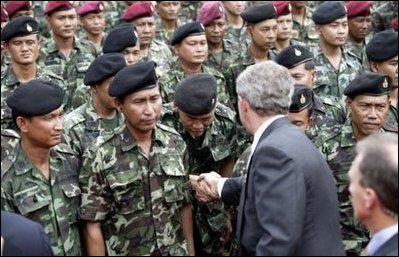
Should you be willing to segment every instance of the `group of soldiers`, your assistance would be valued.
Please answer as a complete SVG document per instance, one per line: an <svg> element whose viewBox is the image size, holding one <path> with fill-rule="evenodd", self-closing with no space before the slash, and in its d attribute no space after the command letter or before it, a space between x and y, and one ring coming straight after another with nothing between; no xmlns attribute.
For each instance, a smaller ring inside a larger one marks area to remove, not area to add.
<svg viewBox="0 0 399 257"><path fill-rule="evenodd" d="M226 177L245 174L252 139L240 123L235 87L237 78L248 66L271 59L288 70L296 83L288 119L309 136L329 164L335 179L340 203L342 237L348 255L360 255L371 235L354 219L348 191L349 181L347 173L354 158L356 143L374 133L398 133L397 95L398 91L398 57L397 2L344 1L336 2L301 1L103 1L45 1L41 2L7 1L1 7L1 210L18 213L42 224L55 255L228 255L239 254L239 247L234 239L236 210L218 201L205 204L196 200L188 176L215 171Z"/></svg>

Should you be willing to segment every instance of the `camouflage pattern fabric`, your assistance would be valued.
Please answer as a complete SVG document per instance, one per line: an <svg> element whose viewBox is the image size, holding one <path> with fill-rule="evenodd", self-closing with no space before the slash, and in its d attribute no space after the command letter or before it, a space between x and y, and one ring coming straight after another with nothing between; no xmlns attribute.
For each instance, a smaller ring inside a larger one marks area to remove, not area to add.
<svg viewBox="0 0 399 257"><path fill-rule="evenodd" d="M87 151L80 174L80 184L82 192L82 204L80 210L80 218L87 221L96 221L102 223L102 229L108 255L138 256L155 254L176 256L188 254L186 241L183 236L181 212L183 205L190 203L191 199L190 191L187 186L188 176L183 164L183 155L185 151L185 143L173 129L158 124L154 130L151 151L148 157L143 154L127 127L123 127L113 136L101 139Z"/></svg>
<svg viewBox="0 0 399 257"><path fill-rule="evenodd" d="M391 22L394 18L398 16L398 2L396 1L373 1L374 5L377 4L372 12L372 22L373 32L376 33L386 30L391 28Z"/></svg>
<svg viewBox="0 0 399 257"><path fill-rule="evenodd" d="M9 129L1 129L1 161L6 158L12 160L14 157L14 149L17 144L18 144L19 140L19 134L13 130Z"/></svg>
<svg viewBox="0 0 399 257"><path fill-rule="evenodd" d="M78 210L80 202L80 191L77 172L78 166L78 160L73 155L70 149L65 145L58 145L51 150L50 157L50 170L51 174L49 179L44 177L40 170L34 166L18 144L15 148L15 153L16 157L11 160L7 159L2 162L1 168L2 172L1 189L1 209L5 211L14 212L33 220L41 224L49 238L54 255L58 255L77 256L81 255L81 248L79 230L79 224L77 218Z"/></svg>
<svg viewBox="0 0 399 257"><path fill-rule="evenodd" d="M234 28L233 27L228 25L228 27L225 34L224 39L231 42L234 46L235 49L239 49L240 52L245 51L248 46L250 45L251 41L250 37L248 36L247 29L245 25L244 26L238 29Z"/></svg>
<svg viewBox="0 0 399 257"><path fill-rule="evenodd" d="M306 6L306 14L303 26L296 20L293 17L293 38L303 43L308 46L308 47L317 45L319 41L319 38L317 33L315 29L315 25L312 19L313 11L310 7Z"/></svg>
<svg viewBox="0 0 399 257"><path fill-rule="evenodd" d="M360 60L363 67L363 71L366 72L371 72L369 62L366 53L366 46L372 37L372 36L370 33L366 38L366 40L361 44L359 44L355 42L349 38L348 39L344 47L350 52L351 52L356 55L356 57Z"/></svg>
<svg viewBox="0 0 399 257"><path fill-rule="evenodd" d="M165 43L166 45L170 45L170 42L173 36L175 31L167 31L163 26L161 18L158 17L155 22L155 24L156 30L154 39L161 42ZM182 22L179 20L177 20L176 23L176 28L182 26Z"/></svg>
<svg viewBox="0 0 399 257"><path fill-rule="evenodd" d="M148 56L141 59L141 61L151 61L151 60L157 63L156 71L158 77L162 77L165 74L170 71L172 64L173 56L171 51L168 46L164 43L160 41L154 39L151 44L150 47Z"/></svg>
<svg viewBox="0 0 399 257"><path fill-rule="evenodd" d="M397 108L391 105L389 109L387 120L384 126L384 130L387 131L395 133L398 133L398 112Z"/></svg>
<svg viewBox="0 0 399 257"><path fill-rule="evenodd" d="M197 13L202 4L202 1L181 1L181 11L179 16L179 20L181 20L183 25L184 24L190 22L195 21L197 17Z"/></svg>
<svg viewBox="0 0 399 257"><path fill-rule="evenodd" d="M237 61L239 53L241 52L241 49L237 47L237 44L235 44L231 41L228 39L224 39L223 42L223 51L220 53L211 53L209 52L207 60L203 63L208 67L210 67L222 73L226 73L229 68Z"/></svg>

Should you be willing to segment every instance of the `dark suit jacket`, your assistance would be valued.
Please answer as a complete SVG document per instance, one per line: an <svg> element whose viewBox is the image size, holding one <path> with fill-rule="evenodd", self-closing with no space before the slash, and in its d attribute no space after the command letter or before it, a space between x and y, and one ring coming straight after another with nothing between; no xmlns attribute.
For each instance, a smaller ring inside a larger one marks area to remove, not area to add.
<svg viewBox="0 0 399 257"><path fill-rule="evenodd" d="M376 252L373 256L398 256L398 234L395 235L381 246Z"/></svg>
<svg viewBox="0 0 399 257"><path fill-rule="evenodd" d="M273 256L302 255L306 256L317 255L345 255L341 237L337 192L331 171L322 156L305 134L296 127L290 124L286 118L280 118L272 123L263 134L255 150L250 163L245 184L240 183L240 178L236 178L227 180L222 191L222 199L232 203L237 202L240 194L239 209L239 214L237 222L237 238L244 253L248 255Z"/></svg>
<svg viewBox="0 0 399 257"><path fill-rule="evenodd" d="M41 225L22 216L15 214L1 211L1 235L4 239L4 243L3 256L52 256L53 254L48 238Z"/></svg>

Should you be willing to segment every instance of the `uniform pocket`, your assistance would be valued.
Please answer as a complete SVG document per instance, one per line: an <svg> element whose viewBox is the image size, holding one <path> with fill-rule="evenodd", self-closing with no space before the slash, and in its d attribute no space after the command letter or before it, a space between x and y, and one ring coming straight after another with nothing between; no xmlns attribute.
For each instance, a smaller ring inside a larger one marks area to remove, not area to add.
<svg viewBox="0 0 399 257"><path fill-rule="evenodd" d="M50 203L50 202L43 194L40 190L38 186L34 186L28 189L15 193L14 197L16 202L16 206L21 214L24 216L30 216L34 213L37 212L42 209L45 211L47 210Z"/></svg>

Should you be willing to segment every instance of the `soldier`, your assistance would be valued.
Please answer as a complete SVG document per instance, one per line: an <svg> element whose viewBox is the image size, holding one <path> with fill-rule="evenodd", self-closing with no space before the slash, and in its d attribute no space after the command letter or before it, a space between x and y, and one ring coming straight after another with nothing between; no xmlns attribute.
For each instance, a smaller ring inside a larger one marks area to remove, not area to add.
<svg viewBox="0 0 399 257"><path fill-rule="evenodd" d="M181 12L181 1L156 1L155 9L160 18L156 20L156 26L155 39L169 45L171 39L177 27L180 27L182 24L178 17Z"/></svg>
<svg viewBox="0 0 399 257"><path fill-rule="evenodd" d="M90 42L95 46L96 50L96 55L100 55L102 52L102 47L105 37L104 28L105 30L105 18L103 10L104 10L104 5L99 1L88 1L79 8L77 13L79 14L80 22L85 32L84 38Z"/></svg>
<svg viewBox="0 0 399 257"><path fill-rule="evenodd" d="M384 127L385 129L389 130L398 131L398 33L390 31L383 31L375 35L368 44L366 48L366 52L369 62L371 71L376 72L390 76L393 80L393 88L391 96L391 103L388 116L387 122Z"/></svg>
<svg viewBox="0 0 399 257"><path fill-rule="evenodd" d="M4 4L4 9L8 14L10 20L12 20L15 18L22 16L28 16L33 17L32 5L31 1L6 1L8 2Z"/></svg>
<svg viewBox="0 0 399 257"><path fill-rule="evenodd" d="M128 65L132 65L139 62L141 59L140 52L140 48L138 40L137 33L133 25L129 23L124 23L126 24L121 24L112 29L109 33L105 40L103 47L103 54L110 53L121 53L123 54Z"/></svg>
<svg viewBox="0 0 399 257"><path fill-rule="evenodd" d="M370 1L349 1L346 5L348 20L348 26L349 30L348 39L345 46L361 60L364 70L369 70L369 67L366 54L366 45L370 39L370 37L372 18L371 14L372 2Z"/></svg>
<svg viewBox="0 0 399 257"><path fill-rule="evenodd" d="M140 50L141 57L142 61L153 61L157 63L157 73L159 77L160 77L168 71L170 70L172 63L172 53L169 48L166 44L160 41L154 39L155 33L155 21L153 9L151 2L147 1L139 2L133 4L126 9L122 16L122 18L125 22L132 23L136 28L139 40Z"/></svg>
<svg viewBox="0 0 399 257"><path fill-rule="evenodd" d="M312 90L317 73L315 68L314 57L313 55L305 46L293 45L285 49L277 56L276 61L279 64L287 68L291 76L297 83L305 85ZM318 135L318 133L322 131L324 126L328 128L345 122L346 118L346 112L344 107L340 104L338 99L330 96L326 96L320 97L313 91L313 103L314 101L312 116L312 128L306 132L308 136L311 140Z"/></svg>
<svg viewBox="0 0 399 257"><path fill-rule="evenodd" d="M86 247L88 255L120 255L129 256L152 255L168 255L175 256L193 254L191 199L190 192L187 187L188 177L183 162L183 157L186 147L184 142L175 130L157 123L162 107L162 101L156 75L154 62L144 62L125 67L115 77L110 86L109 91L110 96L117 98L118 107L125 116L125 125L112 136L98 140L97 144L89 149L84 159L80 177L82 193L82 204L80 210L80 216L86 223L85 231Z"/></svg>
<svg viewBox="0 0 399 257"><path fill-rule="evenodd" d="M117 109L115 99L108 95L108 88L115 74L126 66L126 62L124 56L119 53L110 53L97 57L89 67L86 73L84 82L86 86L90 86L92 98L85 104L68 114L65 119L64 131L68 143L74 151L76 156L82 157L84 153L95 140L100 136L114 133L118 127L122 126L124 122L123 116Z"/></svg>
<svg viewBox="0 0 399 257"><path fill-rule="evenodd" d="M2 32L1 37L5 43L5 47L11 58L11 63L4 69L2 69L1 78L1 128L3 129L7 128L16 129L14 123L12 122L11 109L6 105L5 100L21 83L25 83L31 80L39 78L42 79L52 81L59 85L66 91L66 87L63 80L57 75L39 66L37 63L41 46L41 39L39 35L39 26L35 19L28 16L19 17L9 22ZM64 98L64 104L67 104L67 95Z"/></svg>
<svg viewBox="0 0 399 257"><path fill-rule="evenodd" d="M315 30L314 23L312 19L313 11L308 5L307 7L309 1L290 1L290 4L293 22L293 37L300 42L304 43L308 46L314 46L318 44L319 38Z"/></svg>
<svg viewBox="0 0 399 257"><path fill-rule="evenodd" d="M276 17L276 9L272 3L267 3L262 5L249 7L241 14L242 18L247 22L247 27L251 40L251 42L246 51L241 54L240 56L230 68L225 75L227 82L227 89L232 103L237 113L238 113L237 104L237 97L235 89L236 87L236 80L239 74L245 70L245 69L253 64L276 58L270 50L273 47L276 40L278 27Z"/></svg>
<svg viewBox="0 0 399 257"><path fill-rule="evenodd" d="M374 133L381 133L388 114L390 94L392 89L392 79L388 76L375 73L366 73L359 76L351 82L344 92L347 97L346 102L350 117L344 125L339 127L334 127L329 130L325 130L318 138L315 143L318 148L327 161L332 171L336 181L340 206L342 232L345 249L348 255L359 255L369 240L369 235L362 226L355 221L348 191L349 183L349 179L347 174L355 157L355 147L357 142Z"/></svg>
<svg viewBox="0 0 399 257"><path fill-rule="evenodd" d="M206 61L205 60L205 65L213 68L224 73L225 73L232 64L236 59L240 49L236 47L237 44L225 38L226 26L226 18L225 11L221 2L215 1L204 2L198 12L198 21L205 26L205 32L207 40L208 48L208 57Z"/></svg>
<svg viewBox="0 0 399 257"><path fill-rule="evenodd" d="M14 150L15 158L2 161L1 200L1 208L6 211L18 213L41 224L49 238L52 249L55 255L62 255L77 256L81 254L79 228L77 217L80 200L80 191L78 181L78 160L73 154L70 148L60 143L62 138L63 120L63 110L62 106L63 92L59 86L50 82L41 80L33 80L20 86L7 98L7 102L13 113L13 118L21 137L19 142Z"/></svg>
<svg viewBox="0 0 399 257"><path fill-rule="evenodd" d="M294 93L292 97L292 101L289 110L288 118L291 123L300 128L305 132L309 129L312 125L313 120L312 115L314 103L313 102L313 94L312 90L305 85L299 84L295 84L295 88Z"/></svg>
<svg viewBox="0 0 399 257"><path fill-rule="evenodd" d="M14 155L14 149L17 144L19 140L19 134L13 130L9 129L1 129L1 162L3 162L3 160L7 158L12 159Z"/></svg>
<svg viewBox="0 0 399 257"><path fill-rule="evenodd" d="M164 106L164 112L161 118L162 123L171 127L175 128L187 144L188 156L188 169L191 175L199 175L204 172L214 171L224 176L231 176L236 155L235 138L236 129L235 114L227 107L217 102L217 83L214 77L208 74L196 74L183 79L178 85L176 89L174 102ZM195 243L196 255L200 256L205 255L212 255L219 256L224 253L225 247L229 242L230 232L229 220L226 214L223 203L219 201L213 203L201 205L194 198L193 203L193 212L195 223Z"/></svg>
<svg viewBox="0 0 399 257"><path fill-rule="evenodd" d="M43 65L49 70L63 78L67 85L67 91L70 95L65 109L67 112L80 106L85 103L85 98L75 98L74 94L78 86L83 85L83 81L85 73L91 62L95 59L96 51L94 46L90 43L84 40L79 40L75 35L77 27L77 13L75 8L69 1L49 1L44 11L48 25L50 26L52 33L52 38L45 43L43 50Z"/></svg>
<svg viewBox="0 0 399 257"><path fill-rule="evenodd" d="M244 19L241 16L241 15L245 9L246 3L245 1L222 1L226 12L227 27L226 36L225 38L230 41L235 43L239 49L244 50L249 45L250 41L248 37L247 30Z"/></svg>
<svg viewBox="0 0 399 257"><path fill-rule="evenodd" d="M333 96L343 100L343 92L351 80L355 78L357 74L361 73L363 69L360 60L356 56L347 49L343 48L345 44L348 34L348 25L347 14L344 6L336 1L331 2L325 2L317 7L312 17L316 25L316 29L320 37L319 46L314 48L314 52L316 67L318 72L314 90L319 96Z"/></svg>
<svg viewBox="0 0 399 257"><path fill-rule="evenodd" d="M175 52L179 58L175 66L168 72L161 77L159 83L164 103L165 102L172 102L174 99L175 86L183 80L185 76L193 74L204 73L210 74L216 78L218 86L218 98L220 102L228 106L230 106L229 98L226 92L226 88L225 79L223 75L215 69L205 66L204 63L208 55L208 47L204 28L202 24L198 22L191 22L179 27L176 31L171 43Z"/></svg>

